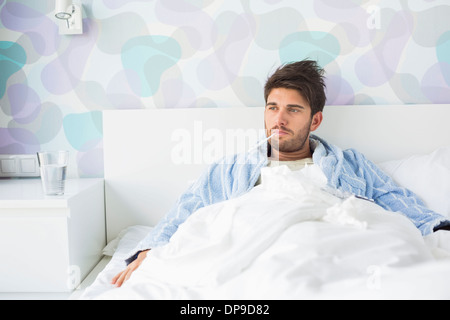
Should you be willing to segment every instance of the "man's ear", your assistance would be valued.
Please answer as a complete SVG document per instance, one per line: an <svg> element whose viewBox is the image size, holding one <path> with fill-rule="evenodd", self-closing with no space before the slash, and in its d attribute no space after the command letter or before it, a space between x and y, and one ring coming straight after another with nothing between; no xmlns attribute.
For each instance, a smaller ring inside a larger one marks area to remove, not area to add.
<svg viewBox="0 0 450 320"><path fill-rule="evenodd" d="M322 112L318 111L313 117L311 123L310 130L311 132L316 130L320 125L323 119L323 115Z"/></svg>

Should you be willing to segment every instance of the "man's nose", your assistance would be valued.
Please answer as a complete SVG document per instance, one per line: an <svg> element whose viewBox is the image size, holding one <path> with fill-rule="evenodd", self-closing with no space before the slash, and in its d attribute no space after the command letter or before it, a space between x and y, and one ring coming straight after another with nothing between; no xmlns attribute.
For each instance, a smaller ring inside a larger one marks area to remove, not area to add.
<svg viewBox="0 0 450 320"><path fill-rule="evenodd" d="M275 123L278 127L285 126L287 125L287 117L286 113L282 108L277 114L276 116Z"/></svg>

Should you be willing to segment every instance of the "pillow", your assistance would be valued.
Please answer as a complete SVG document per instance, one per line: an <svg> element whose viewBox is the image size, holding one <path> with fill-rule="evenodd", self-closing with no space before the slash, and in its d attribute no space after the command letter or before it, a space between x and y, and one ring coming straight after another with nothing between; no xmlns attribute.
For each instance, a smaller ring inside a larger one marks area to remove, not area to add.
<svg viewBox="0 0 450 320"><path fill-rule="evenodd" d="M450 217L450 147L443 147L427 155L416 155L400 160L388 161L378 164L383 171L393 178L396 183L414 192L418 197L422 199L429 209L448 217Z"/></svg>
<svg viewBox="0 0 450 320"><path fill-rule="evenodd" d="M151 227L137 225L126 228L120 232L118 236L107 244L107 245L103 250L103 254L107 256L113 256L116 252L121 254L123 253L127 253L137 246L140 241L145 238L152 229Z"/></svg>

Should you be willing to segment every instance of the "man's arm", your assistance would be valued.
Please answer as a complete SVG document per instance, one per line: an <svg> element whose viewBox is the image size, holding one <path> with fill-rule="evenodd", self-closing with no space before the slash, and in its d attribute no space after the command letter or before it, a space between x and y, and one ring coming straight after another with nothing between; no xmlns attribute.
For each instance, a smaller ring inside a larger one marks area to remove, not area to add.
<svg viewBox="0 0 450 320"><path fill-rule="evenodd" d="M186 192L182 194L173 208L157 225L145 239L141 241L126 262L130 263L136 258L136 254L140 251L161 246L167 244L180 225L193 213L203 207L241 195L249 191L254 185L260 174L260 168L266 164L266 158L253 155L242 154L227 157L216 163L212 164Z"/></svg>
<svg viewBox="0 0 450 320"><path fill-rule="evenodd" d="M177 231L178 227L194 212L203 207L241 195L249 191L255 184L259 176L261 168L267 164L267 150L263 149L262 151L258 149L249 154L234 155L223 159L216 163L211 165L202 175L179 199L174 207L158 224L150 233L146 238L141 241L130 256L126 261L129 267L126 274L122 278L125 282L129 277L140 265L142 261L140 261L135 264L131 265L134 261L141 259L141 251L145 251L168 243L173 234ZM122 272L114 278L116 280L121 278Z"/></svg>
<svg viewBox="0 0 450 320"><path fill-rule="evenodd" d="M133 251L133 254L125 260L127 265L125 269L118 274L112 279L111 283L119 287L128 280L134 271L139 268L143 261L146 257L151 248L161 246L167 243L178 228L193 212L204 205L204 203L198 195L197 197L191 188L181 196L173 208L141 242L138 245Z"/></svg>
<svg viewBox="0 0 450 320"><path fill-rule="evenodd" d="M190 215L199 209L213 203L226 199L227 195L224 190L229 189L224 186L226 182L222 180L225 175L221 173L228 168L217 164L209 167L209 169L201 175L199 179L188 188L188 190L181 195L174 206L168 213L142 241L138 245L132 252L134 252L125 260L127 264L126 269L119 273L112 279L112 283L117 286L121 286L141 264L146 257L149 250L163 245L167 244L180 225L186 221Z"/></svg>
<svg viewBox="0 0 450 320"><path fill-rule="evenodd" d="M182 194L170 211L138 245L133 251L133 254L125 261L129 264L136 259L138 254L142 251L162 246L168 243L170 239L177 230L180 225L185 222L190 215L207 204L194 188L192 186L189 190Z"/></svg>
<svg viewBox="0 0 450 320"><path fill-rule="evenodd" d="M358 196L363 196L367 198L372 199L380 206L389 211L401 213L410 219L423 235L431 234L436 229L450 224L450 221L444 216L434 212L426 207L422 200L417 197L414 193L407 189L399 186L386 174L372 162L366 158L363 154L353 149L348 149L343 151L339 148L313 135L315 147L313 158L315 163L319 165L327 177L330 186L345 192L349 192Z"/></svg>
<svg viewBox="0 0 450 320"><path fill-rule="evenodd" d="M368 191L372 194L372 198L377 204L390 211L402 213L412 221L417 228L421 231L422 235L427 235L439 230L450 230L450 221L444 216L429 209L419 197L411 191L396 184L391 177L390 177L369 160L365 160L368 170L367 176L368 186Z"/></svg>

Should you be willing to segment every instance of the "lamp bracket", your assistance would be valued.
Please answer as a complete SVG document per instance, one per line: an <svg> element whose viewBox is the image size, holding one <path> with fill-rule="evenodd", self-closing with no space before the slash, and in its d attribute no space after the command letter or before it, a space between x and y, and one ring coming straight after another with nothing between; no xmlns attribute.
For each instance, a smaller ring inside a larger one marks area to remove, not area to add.
<svg viewBox="0 0 450 320"><path fill-rule="evenodd" d="M67 11L71 16L67 19L62 19L58 18L59 32L60 35L75 35L83 33L82 12L82 6L73 4L68 7Z"/></svg>

